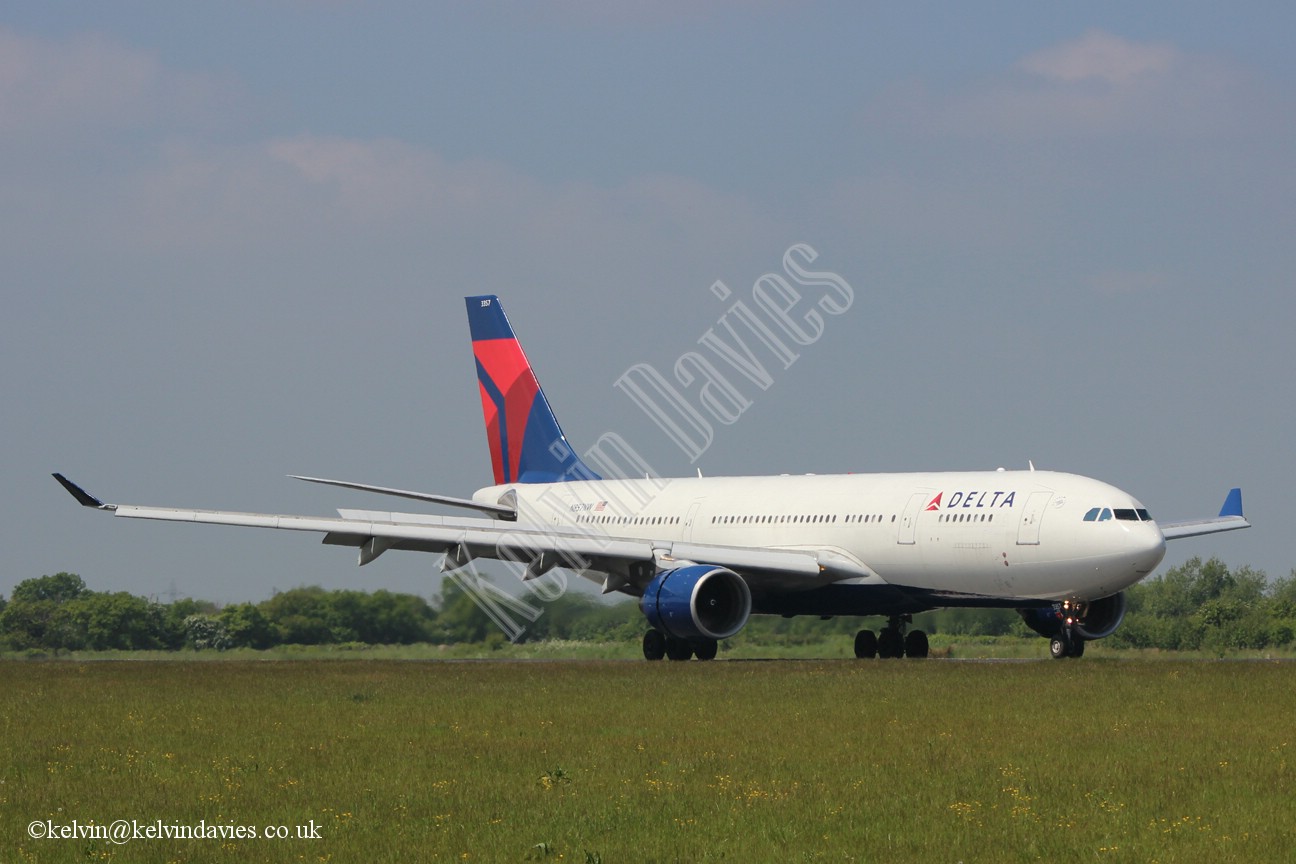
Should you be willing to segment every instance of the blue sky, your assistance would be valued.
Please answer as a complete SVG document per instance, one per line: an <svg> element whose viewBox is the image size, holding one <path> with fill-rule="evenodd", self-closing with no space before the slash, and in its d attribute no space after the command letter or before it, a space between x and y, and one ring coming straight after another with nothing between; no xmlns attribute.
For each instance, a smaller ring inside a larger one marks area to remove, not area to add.
<svg viewBox="0 0 1296 864"><path fill-rule="evenodd" d="M1213 514L1229 485L1243 485L1252 531L1173 544L1167 565L1199 553L1285 577L1296 564L1284 527L1293 523L1292 279L1296 230L1296 64L1287 41L1296 15L1281 4L861 4L720 0L708 3L361 3L300 1L226 4L98 3L10 4L0 8L0 244L7 267L1 323L6 558L0 592L31 576L72 569L94 589L252 601L297 584L434 592L432 557L394 554L357 571L350 554L298 535L118 522L78 510L47 474L60 469L111 501L305 513L375 501L286 480L294 472L465 495L490 481L461 297L500 293L569 435L579 446L610 430L626 435L663 474L876 471L1038 466L1092 475L1128 490L1164 519ZM708 289L718 279L743 293L800 241L856 289L856 302L692 462L613 383L638 361L668 371L727 308Z"/></svg>

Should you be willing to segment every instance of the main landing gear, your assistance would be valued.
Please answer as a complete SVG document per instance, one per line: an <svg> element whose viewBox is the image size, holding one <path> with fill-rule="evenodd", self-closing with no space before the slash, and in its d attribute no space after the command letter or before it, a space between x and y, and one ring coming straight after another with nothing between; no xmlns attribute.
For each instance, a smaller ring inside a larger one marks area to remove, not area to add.
<svg viewBox="0 0 1296 864"><path fill-rule="evenodd" d="M887 626L877 634L870 630L862 630L857 633L854 646L855 656L862 659L875 657L890 658L908 657L913 658L926 658L929 654L929 643L926 633L920 630L910 630L905 632L912 619L912 615L898 615L889 617Z"/></svg>
<svg viewBox="0 0 1296 864"><path fill-rule="evenodd" d="M643 652L645 659L652 661L668 658L675 661L686 661L695 656L700 660L711 660L715 658L718 650L718 643L714 640L706 640L690 641L667 636L657 629L649 629L643 637Z"/></svg>

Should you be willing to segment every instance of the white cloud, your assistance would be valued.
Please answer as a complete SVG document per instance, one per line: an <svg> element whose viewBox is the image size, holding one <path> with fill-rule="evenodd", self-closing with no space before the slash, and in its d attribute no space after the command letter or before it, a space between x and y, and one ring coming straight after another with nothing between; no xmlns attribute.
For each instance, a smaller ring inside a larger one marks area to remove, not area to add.
<svg viewBox="0 0 1296 864"><path fill-rule="evenodd" d="M84 124L122 124L130 122L148 102L149 93L156 88L159 72L156 64L146 58L94 36L82 36L58 43L18 35L0 28L0 129L8 133Z"/></svg>
<svg viewBox="0 0 1296 864"><path fill-rule="evenodd" d="M945 92L935 91L912 80L893 87L865 114L870 126L923 138L942 137L995 140L1022 143L1059 139L1160 137L1175 141L1245 133L1267 120L1257 102L1258 86L1244 70L1211 57L1191 54L1164 43L1138 43L1098 30L1026 55L1003 73Z"/></svg>
<svg viewBox="0 0 1296 864"><path fill-rule="evenodd" d="M205 257L228 262L285 260L303 255L318 261L359 261L374 256L465 267L483 258L541 272L565 273L578 261L583 272L624 273L643 278L666 257L679 263L758 244L786 244L794 233L777 226L749 202L680 176L650 174L607 187L574 180L547 183L501 162L477 159L451 160L428 148L392 139L365 139L304 134L238 144L220 143L196 137L167 139L142 163L70 181L50 171L40 182L26 184L26 199L42 202L44 229L34 232L0 218L1 246L31 251L33 243L116 257L142 254L159 261Z"/></svg>
<svg viewBox="0 0 1296 864"><path fill-rule="evenodd" d="M184 73L163 67L155 58L93 34L83 34L59 41L41 39L0 27L0 132L12 141L15 136L49 145L56 134L73 141L77 133L130 130L162 121L190 126L206 126L224 121L233 99L231 88L209 77Z"/></svg>
<svg viewBox="0 0 1296 864"><path fill-rule="evenodd" d="M438 201L448 194L454 185L448 165L434 153L393 140L361 140L304 135L269 141L265 152L272 162L288 166L306 186L322 191L339 213L351 220L366 221L402 216L415 210L422 204ZM471 196L471 191L461 188L458 194Z"/></svg>
<svg viewBox="0 0 1296 864"><path fill-rule="evenodd" d="M1090 31L1080 38L1035 52L1019 61L1018 68L1030 74L1065 82L1099 80L1111 85L1123 85L1140 78L1153 78L1170 74L1181 56L1173 46L1160 43L1139 44L1102 31Z"/></svg>
<svg viewBox="0 0 1296 864"><path fill-rule="evenodd" d="M1191 269L1185 252L1239 232L1255 244L1291 213L1290 141L1294 130L1289 95L1273 91L1235 60L1189 52L1165 43L1133 41L1102 32L1092 32L1017 57L993 73L948 88L913 79L893 86L868 106L857 129L862 158L856 176L836 181L825 197L844 224L861 225L860 235L892 238L892 246L932 247L992 266L1012 255L1029 262L1064 261L1083 277L1051 280L1111 295L1175 290Z"/></svg>

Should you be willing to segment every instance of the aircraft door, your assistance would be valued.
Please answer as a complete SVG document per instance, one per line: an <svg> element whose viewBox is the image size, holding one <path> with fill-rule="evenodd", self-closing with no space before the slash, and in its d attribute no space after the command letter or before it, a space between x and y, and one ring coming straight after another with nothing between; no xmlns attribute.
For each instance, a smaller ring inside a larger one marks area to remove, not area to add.
<svg viewBox="0 0 1296 864"><path fill-rule="evenodd" d="M694 523L702 502L699 500L692 503L686 515L683 527L683 536L685 540L691 540L692 536Z"/></svg>
<svg viewBox="0 0 1296 864"><path fill-rule="evenodd" d="M1022 513L1017 540L1017 545L1040 545L1040 529L1043 515L1047 504L1054 494L1050 491L1038 491L1031 494Z"/></svg>
<svg viewBox="0 0 1296 864"><path fill-rule="evenodd" d="M897 540L898 545L913 545L916 541L916 523L923 504L930 496L930 492L917 492L912 494L902 513Z"/></svg>

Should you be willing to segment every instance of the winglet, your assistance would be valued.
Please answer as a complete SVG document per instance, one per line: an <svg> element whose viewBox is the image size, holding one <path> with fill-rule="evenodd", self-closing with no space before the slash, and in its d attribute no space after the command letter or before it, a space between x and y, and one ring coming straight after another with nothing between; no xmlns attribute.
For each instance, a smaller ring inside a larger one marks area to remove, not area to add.
<svg viewBox="0 0 1296 864"><path fill-rule="evenodd" d="M1241 491L1241 487L1234 487L1228 494L1219 514L1220 517L1226 517L1230 516L1243 517L1243 512Z"/></svg>
<svg viewBox="0 0 1296 864"><path fill-rule="evenodd" d="M1164 539L1171 540L1252 527L1243 514L1241 488L1233 488L1229 492L1217 517L1177 522L1159 523Z"/></svg>
<svg viewBox="0 0 1296 864"><path fill-rule="evenodd" d="M107 510L116 509L114 505L105 504L100 500L91 495L61 474L56 472L52 475L82 506Z"/></svg>

